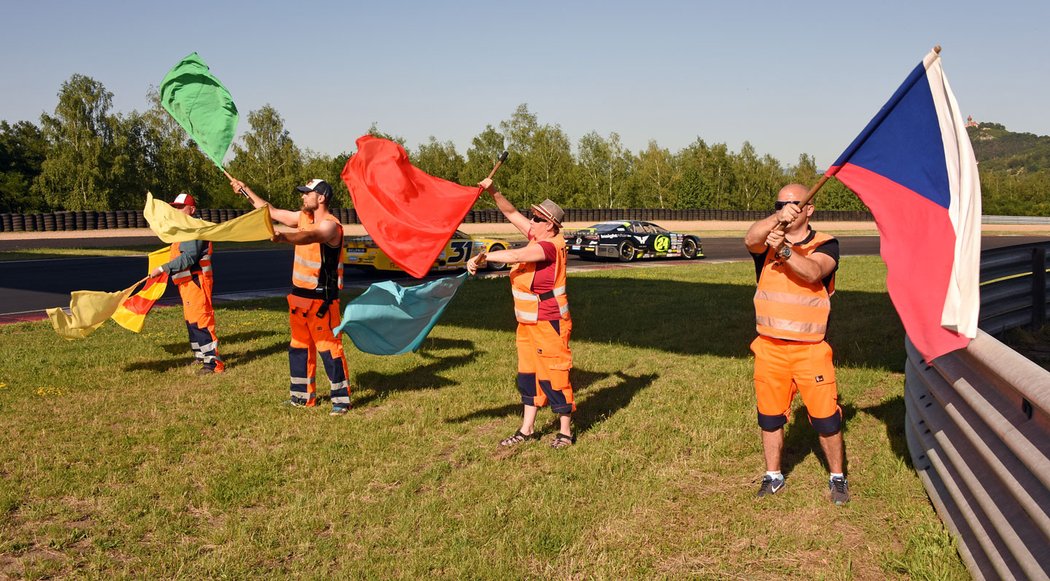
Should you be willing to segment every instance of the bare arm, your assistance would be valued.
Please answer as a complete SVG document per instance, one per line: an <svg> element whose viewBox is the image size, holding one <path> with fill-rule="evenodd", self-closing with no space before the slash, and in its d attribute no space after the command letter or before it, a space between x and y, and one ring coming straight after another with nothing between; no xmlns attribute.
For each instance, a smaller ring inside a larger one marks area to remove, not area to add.
<svg viewBox="0 0 1050 581"><path fill-rule="evenodd" d="M812 253L808 257L802 256L796 253L792 253L790 257L781 261L786 265L801 278L809 283L816 283L827 277L835 268L836 264L835 260L829 255L822 253Z"/></svg>
<svg viewBox="0 0 1050 581"><path fill-rule="evenodd" d="M491 194L498 208L504 215L522 234L527 236L530 228L529 219L523 215L499 192L495 188L491 179L487 179L477 184L483 189Z"/></svg>
<svg viewBox="0 0 1050 581"><path fill-rule="evenodd" d="M234 191L238 193L244 192L256 209L264 206L268 206L271 219L287 226L295 227L298 226L299 216L300 212L278 209L271 206L257 195L241 181L234 179L229 182Z"/></svg>
<svg viewBox="0 0 1050 581"><path fill-rule="evenodd" d="M538 244L530 244L521 248L501 250L492 252L488 254L481 253L471 258L468 262L466 268L470 274L475 274L480 264L488 260L496 262L506 263L541 262L547 258L542 247Z"/></svg>
<svg viewBox="0 0 1050 581"><path fill-rule="evenodd" d="M324 243L335 247L339 242L339 231L336 223L330 220L322 220L314 230L289 232L275 232L273 241L297 245L302 245L318 243Z"/></svg>

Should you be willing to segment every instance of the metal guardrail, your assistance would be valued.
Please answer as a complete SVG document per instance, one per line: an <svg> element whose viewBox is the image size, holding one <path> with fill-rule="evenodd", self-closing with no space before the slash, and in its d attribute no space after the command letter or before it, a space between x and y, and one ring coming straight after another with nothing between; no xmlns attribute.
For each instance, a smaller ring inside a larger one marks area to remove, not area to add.
<svg viewBox="0 0 1050 581"><path fill-rule="evenodd" d="M980 332L966 348L939 357L929 365L906 337L905 433L914 466L941 519L955 535L960 555L974 579L1050 579L1050 373L989 335L1020 326L1042 326L1046 320L1047 291L1046 284L1046 256L1050 243L1037 243L982 252Z"/></svg>
<svg viewBox="0 0 1050 581"><path fill-rule="evenodd" d="M1050 266L1047 261L1047 256L1050 252L1050 242L1040 242L983 251L981 257L981 308L979 318L979 327L990 334L996 335L1008 329L1023 327L1038 329L1046 324L1050 294L1047 283L1047 273Z"/></svg>
<svg viewBox="0 0 1050 581"><path fill-rule="evenodd" d="M1016 224L1039 225L1050 225L1050 217L1034 216L1000 216L984 215L982 218L982 224Z"/></svg>

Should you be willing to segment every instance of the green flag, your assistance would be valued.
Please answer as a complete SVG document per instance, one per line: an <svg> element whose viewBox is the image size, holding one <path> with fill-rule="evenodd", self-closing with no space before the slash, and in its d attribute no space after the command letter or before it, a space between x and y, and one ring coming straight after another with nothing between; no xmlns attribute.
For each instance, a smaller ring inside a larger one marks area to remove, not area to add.
<svg viewBox="0 0 1050 581"><path fill-rule="evenodd" d="M159 88L161 104L195 141L201 149L218 167L222 168L223 159L234 137L238 119L238 112L229 92L216 77L209 72L209 68L195 51L184 58L170 70L163 80Z"/></svg>

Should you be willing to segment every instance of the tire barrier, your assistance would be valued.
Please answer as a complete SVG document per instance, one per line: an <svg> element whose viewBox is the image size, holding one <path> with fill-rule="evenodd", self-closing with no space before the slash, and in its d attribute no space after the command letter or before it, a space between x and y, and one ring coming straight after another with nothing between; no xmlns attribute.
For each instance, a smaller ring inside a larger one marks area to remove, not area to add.
<svg viewBox="0 0 1050 581"><path fill-rule="evenodd" d="M38 214L5 213L0 218L0 232L22 231L116 229L149 227L140 210L97 211L62 211ZM592 209L566 208L565 222L595 222L615 220L676 221L690 220L754 221L769 215L767 210L656 209L650 208L612 209L608 208ZM814 217L815 221L873 221L872 216L866 212L842 211L817 211ZM200 208L196 217L211 222L220 223L246 214L251 209L212 209ZM465 223L507 223L506 219L498 209L490 208L470 211L463 217ZM353 208L343 208L335 210L342 224L359 224L356 212Z"/></svg>

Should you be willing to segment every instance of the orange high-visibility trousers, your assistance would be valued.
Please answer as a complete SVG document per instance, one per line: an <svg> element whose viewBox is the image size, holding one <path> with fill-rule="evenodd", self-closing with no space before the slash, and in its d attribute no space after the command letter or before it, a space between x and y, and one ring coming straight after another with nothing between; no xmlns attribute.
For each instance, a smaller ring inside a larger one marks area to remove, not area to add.
<svg viewBox="0 0 1050 581"><path fill-rule="evenodd" d="M524 405L541 407L549 403L553 412L560 414L568 414L576 410L569 374L572 364L572 355L569 343L572 325L568 318L550 321L539 321L534 324L518 323L516 338L518 358L517 385Z"/></svg>
<svg viewBox="0 0 1050 581"><path fill-rule="evenodd" d="M202 362L204 367L219 373L224 371L224 364L218 353L217 347L218 343L215 326L215 318L212 300L213 279L209 277L195 275L182 284L177 285L183 305L184 318L187 326L190 344L196 358Z"/></svg>
<svg viewBox="0 0 1050 581"><path fill-rule="evenodd" d="M350 405L349 373L341 339L333 334L332 329L340 323L340 308L338 300L332 301L321 316L316 315L325 301L290 295L288 297L291 338L289 349L290 397L311 407L316 405L316 360L319 353L331 384L331 403Z"/></svg>
<svg viewBox="0 0 1050 581"><path fill-rule="evenodd" d="M755 355L754 380L758 412L758 423L763 430L774 431L786 424L792 401L796 392L800 393L811 423L819 434L835 434L841 427L841 411L839 407L835 371L832 361L832 350L829 344L823 341L816 343L789 341L762 336L758 336L750 346Z"/></svg>

